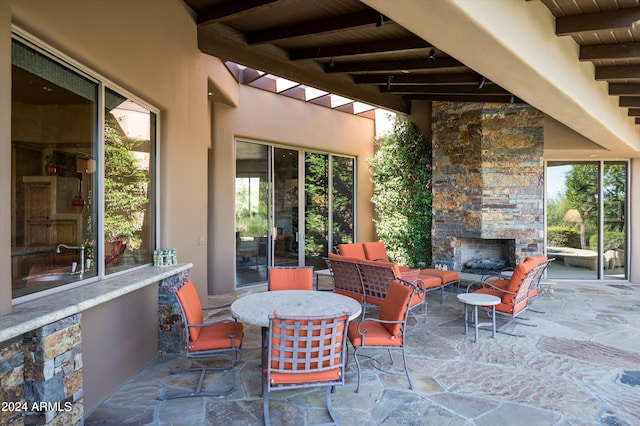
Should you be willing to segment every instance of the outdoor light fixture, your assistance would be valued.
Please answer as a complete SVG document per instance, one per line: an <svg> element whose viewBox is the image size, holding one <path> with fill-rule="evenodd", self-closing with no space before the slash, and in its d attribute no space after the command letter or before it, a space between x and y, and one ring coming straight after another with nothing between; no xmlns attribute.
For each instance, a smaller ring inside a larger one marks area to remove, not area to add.
<svg viewBox="0 0 640 426"><path fill-rule="evenodd" d="M335 68L335 62L333 58L331 58L329 64L328 63L328 68L331 70Z"/></svg>
<svg viewBox="0 0 640 426"><path fill-rule="evenodd" d="M479 89L477 90L481 90L484 86L486 81L486 77L485 79L484 75L478 84L477 88Z"/></svg>
<svg viewBox="0 0 640 426"><path fill-rule="evenodd" d="M430 63L435 62L436 58L435 53L435 49L431 49L429 53L428 58L427 58Z"/></svg>
<svg viewBox="0 0 640 426"><path fill-rule="evenodd" d="M515 102L515 99L513 95L511 95L510 98L509 103L512 104Z"/></svg>
<svg viewBox="0 0 640 426"><path fill-rule="evenodd" d="M381 27L383 25L384 21L384 16L382 14L378 14L376 17L376 27Z"/></svg>
<svg viewBox="0 0 640 426"><path fill-rule="evenodd" d="M393 75L388 75L387 78L386 89L389 90L391 86L391 83L394 77Z"/></svg>

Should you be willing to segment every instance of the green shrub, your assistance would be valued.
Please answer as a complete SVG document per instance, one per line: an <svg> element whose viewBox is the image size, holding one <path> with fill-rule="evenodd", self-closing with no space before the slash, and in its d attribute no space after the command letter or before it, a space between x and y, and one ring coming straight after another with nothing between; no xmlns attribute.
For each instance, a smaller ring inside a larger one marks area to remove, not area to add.
<svg viewBox="0 0 640 426"><path fill-rule="evenodd" d="M372 176L373 192L372 200L376 215L374 220L378 237L385 242L389 255L400 263L414 265L421 261L431 263L432 174L431 161L432 156L430 140L426 140L413 123L396 119L392 132L387 137L376 140L376 154L369 162Z"/></svg>
<svg viewBox="0 0 640 426"><path fill-rule="evenodd" d="M554 247L581 247L580 238L580 232L572 226L564 225L559 225L557 226L550 226L547 230L547 245Z"/></svg>

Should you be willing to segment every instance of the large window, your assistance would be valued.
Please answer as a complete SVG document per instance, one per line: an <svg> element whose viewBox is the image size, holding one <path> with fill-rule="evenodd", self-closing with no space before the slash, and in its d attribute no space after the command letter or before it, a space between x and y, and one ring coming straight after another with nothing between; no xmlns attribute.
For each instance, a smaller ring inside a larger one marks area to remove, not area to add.
<svg viewBox="0 0 640 426"><path fill-rule="evenodd" d="M237 140L236 147L235 212L236 220L236 285L241 286L267 281L268 266L313 266L317 271L327 267L324 259L336 244L354 241L355 159L331 154L284 148Z"/></svg>
<svg viewBox="0 0 640 426"><path fill-rule="evenodd" d="M155 231L153 196L156 113L114 87L110 89L99 76L72 64L17 34L12 41L12 97L11 120L12 156L12 213L11 230L13 299L25 300L35 294L45 294L53 290L86 283L112 272L150 263Z"/></svg>
<svg viewBox="0 0 640 426"><path fill-rule="evenodd" d="M627 221L627 162L605 161L603 162L548 162L547 171L547 256L557 259L550 265L548 274L549 278L586 279L627 279L626 261Z"/></svg>

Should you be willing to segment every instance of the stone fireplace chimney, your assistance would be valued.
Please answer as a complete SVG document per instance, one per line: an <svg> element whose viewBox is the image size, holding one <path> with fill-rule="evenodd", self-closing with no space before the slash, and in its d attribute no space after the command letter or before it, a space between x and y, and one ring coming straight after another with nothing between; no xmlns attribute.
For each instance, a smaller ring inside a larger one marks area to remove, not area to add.
<svg viewBox="0 0 640 426"><path fill-rule="evenodd" d="M474 265L498 257L508 266L514 266L527 256L544 253L543 114L528 105L471 103L433 102L433 214L432 247L434 265L446 265L447 269L462 271L470 259Z"/></svg>

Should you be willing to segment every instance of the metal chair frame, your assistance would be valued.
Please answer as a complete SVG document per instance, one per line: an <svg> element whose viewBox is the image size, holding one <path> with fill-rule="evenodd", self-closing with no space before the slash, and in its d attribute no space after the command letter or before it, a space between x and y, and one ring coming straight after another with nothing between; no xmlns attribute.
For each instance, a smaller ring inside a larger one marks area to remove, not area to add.
<svg viewBox="0 0 640 426"><path fill-rule="evenodd" d="M392 263L380 262L376 264L362 263L357 264L360 274L365 295L365 300L362 317L364 318L366 313L367 308L380 308L387 294L388 289L392 281L397 280L413 286L420 290L418 297L421 297L421 302L412 306L410 300L410 306L408 312L422 306L424 310L425 323L426 321L427 309L426 292L433 289L427 289L423 281L419 276L410 281L397 276Z"/></svg>
<svg viewBox="0 0 640 426"><path fill-rule="evenodd" d="M523 335L518 334L508 333L504 331L507 326L514 323L530 326L536 326L536 324L525 323L517 320L529 320L520 316L529 309L530 301L530 295L531 289L535 287L536 283L535 279L540 276L540 270L546 268L547 263L542 263L534 267L526 273L518 287L517 291L513 292L491 284L491 280L487 281L471 282L467 288L467 294L473 285L479 285L484 288L489 288L495 291L501 298L506 294L510 294L514 295L514 299L510 311L504 311L497 305L494 313L508 317L507 321L499 327L496 331L520 337ZM480 307L487 312L493 312L485 307ZM516 311L516 306L522 306L522 308Z"/></svg>
<svg viewBox="0 0 640 426"><path fill-rule="evenodd" d="M221 396L231 394L235 387L235 365L242 360L242 354L241 345L243 332L239 323L234 319L228 319L206 322L199 324L188 322L185 308L177 294L181 287L173 287L172 291L176 297L185 329L185 357L195 359L216 358L220 357L228 359L230 363L230 367L202 367L190 368L173 371L170 374L192 373L199 372L199 378L194 391L171 395L165 395L158 398L160 400L167 400L187 397L202 396ZM190 327L219 327L225 324L234 325L229 332L229 337L232 343L230 347L226 348L206 350L193 350L191 344ZM228 370L232 370L232 384L227 388L218 392L212 392L202 391L202 387L207 373L221 371L227 372ZM231 305L224 305L208 308L199 307L203 312L208 311L226 308ZM184 285L194 285L187 281ZM237 344L236 339L239 335L239 344Z"/></svg>
<svg viewBox="0 0 640 426"><path fill-rule="evenodd" d="M268 342L263 380L263 405L265 425L270 425L269 400L269 393L277 390L316 387L325 387L326 406L333 423L327 424L337 424L336 414L332 406L330 395L337 386L344 386L345 361L348 319L351 313L343 313L339 315L321 316L289 316L269 315ZM309 380L305 380L305 376L309 376Z"/></svg>
<svg viewBox="0 0 640 426"><path fill-rule="evenodd" d="M387 320L376 318L365 318L360 321L355 322L359 336L362 340L362 344L357 346L353 342L350 337L349 339L354 349L354 356L358 374L357 387L355 392L359 393L361 378L361 371L358 353L362 350L386 349L389 356L391 366L394 365L392 351L398 351L401 353L403 362L403 371L401 372L383 368L379 360L369 356L374 368L389 374L396 375L406 375L411 390L413 387L409 373L406 355L406 339L405 330L409 313L412 298L417 294L425 292L413 284L402 280L396 280L410 290L410 294L407 304L404 308L404 313L401 320ZM394 338L390 335L390 340L395 342L400 341L399 345L368 345L366 342L368 331L367 327L373 323L384 324L400 324L399 340Z"/></svg>

